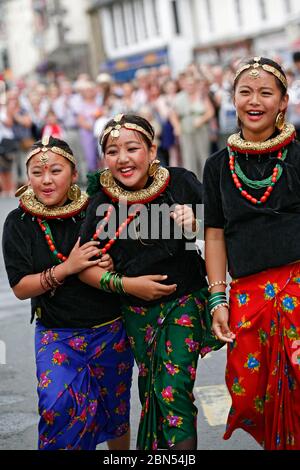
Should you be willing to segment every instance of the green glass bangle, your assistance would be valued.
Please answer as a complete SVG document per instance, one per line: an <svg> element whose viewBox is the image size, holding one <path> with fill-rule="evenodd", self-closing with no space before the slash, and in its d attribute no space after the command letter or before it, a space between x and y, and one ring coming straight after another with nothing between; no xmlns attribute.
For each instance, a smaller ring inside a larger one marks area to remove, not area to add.
<svg viewBox="0 0 300 470"><path fill-rule="evenodd" d="M121 295L124 295L125 293L125 292L122 280L123 277L124 276L118 273L115 273L113 277L113 283L115 291L116 292Z"/></svg>
<svg viewBox="0 0 300 470"><path fill-rule="evenodd" d="M121 280L120 275L116 273L113 277L113 283L115 290L118 294L122 294Z"/></svg>
<svg viewBox="0 0 300 470"><path fill-rule="evenodd" d="M218 292L210 294L209 299L213 298L220 295L225 295L226 297L226 293L225 291L222 291Z"/></svg>
<svg viewBox="0 0 300 470"><path fill-rule="evenodd" d="M208 307L210 312L211 312L217 308L217 307L225 304L228 305L227 300L225 299L218 299L220 300L216 300L213 304L209 304Z"/></svg>
<svg viewBox="0 0 300 470"><path fill-rule="evenodd" d="M102 276L100 280L100 289L106 292L107 292L111 293L112 291L110 287L110 282L113 276L113 273L109 272L105 272Z"/></svg>
<svg viewBox="0 0 300 470"><path fill-rule="evenodd" d="M226 296L220 296L218 297L217 297L213 299L209 299L208 303L211 304L217 302L215 301L223 300L227 300Z"/></svg>
<svg viewBox="0 0 300 470"><path fill-rule="evenodd" d="M207 300L209 301L207 302L211 302L219 299L223 299L225 298L226 300L227 296L225 295L222 296L220 295L215 297Z"/></svg>
<svg viewBox="0 0 300 470"><path fill-rule="evenodd" d="M209 298L208 301L211 302L221 298L226 298L226 294L222 295L219 295L212 298Z"/></svg>
<svg viewBox="0 0 300 470"><path fill-rule="evenodd" d="M221 303L226 302L226 299L220 299L220 300L212 304L209 304L208 306L209 310L215 307L215 306L220 304Z"/></svg>

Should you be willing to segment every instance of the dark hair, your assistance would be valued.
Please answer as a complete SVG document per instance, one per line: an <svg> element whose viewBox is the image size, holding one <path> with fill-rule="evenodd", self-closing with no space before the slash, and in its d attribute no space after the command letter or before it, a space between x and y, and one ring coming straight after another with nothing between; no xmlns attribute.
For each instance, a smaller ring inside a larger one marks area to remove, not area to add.
<svg viewBox="0 0 300 470"><path fill-rule="evenodd" d="M286 80L286 75L281 66L276 62L268 58L263 57L262 56L258 62L262 65L269 65L273 67L281 73ZM281 92L282 96L286 95L287 91L287 90L281 81L274 75L273 75L276 81L277 85ZM244 65L249 64L251 65L255 63L255 61L253 57L252 58L244 60L240 63L238 68L242 67ZM240 76L240 75L235 79L233 89L235 91L237 83L238 83Z"/></svg>
<svg viewBox="0 0 300 470"><path fill-rule="evenodd" d="M148 147L149 149L152 145L155 132L152 126L149 121L142 117L138 115L132 114L123 114L122 118L118 124L122 125L126 123L130 123L135 124L143 128L147 132L152 136L152 142L145 134L141 133L140 134L142 138ZM100 144L101 143L102 137L106 129L110 127L115 127L116 123L113 118L107 122L104 128L99 139ZM106 145L110 134L108 132L105 136L101 145L102 147L102 151L105 152Z"/></svg>

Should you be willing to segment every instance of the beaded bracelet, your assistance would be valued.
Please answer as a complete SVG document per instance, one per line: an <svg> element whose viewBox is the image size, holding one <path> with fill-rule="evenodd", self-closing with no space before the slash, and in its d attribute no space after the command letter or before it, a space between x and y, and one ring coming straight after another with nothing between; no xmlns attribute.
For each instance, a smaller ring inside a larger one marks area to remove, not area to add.
<svg viewBox="0 0 300 470"><path fill-rule="evenodd" d="M63 285L64 281L58 281L58 280L55 275L55 267L57 266L52 266L51 270L50 268L50 273L51 279L56 286L56 287L61 286Z"/></svg>
<svg viewBox="0 0 300 470"><path fill-rule="evenodd" d="M44 271L40 273L40 284L42 288L45 292L49 290L50 288L44 277L45 275L45 271Z"/></svg>
<svg viewBox="0 0 300 470"><path fill-rule="evenodd" d="M224 303L221 303L217 305L210 310L210 315L213 316L215 312L218 308L223 307L229 308L229 306L227 302L222 302Z"/></svg>
<svg viewBox="0 0 300 470"><path fill-rule="evenodd" d="M52 281L51 283L50 272L50 268L49 268L43 271L43 279L48 286L48 289L53 289L53 286L54 288Z"/></svg>
<svg viewBox="0 0 300 470"><path fill-rule="evenodd" d="M212 283L210 283L208 287L208 291L209 291L214 287L219 285L223 285L227 286L227 282L223 280L219 281L216 281Z"/></svg>
<svg viewBox="0 0 300 470"><path fill-rule="evenodd" d="M52 297L55 293L57 287L62 284L56 279L55 274L53 278L52 273L52 271L53 267L47 269L40 273L40 284L43 290L46 292L50 290L50 294Z"/></svg>

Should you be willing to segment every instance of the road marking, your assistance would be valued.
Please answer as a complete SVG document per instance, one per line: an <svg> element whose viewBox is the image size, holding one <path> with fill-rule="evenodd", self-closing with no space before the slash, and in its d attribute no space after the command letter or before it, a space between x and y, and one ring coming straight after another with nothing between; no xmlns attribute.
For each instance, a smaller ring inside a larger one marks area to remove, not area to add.
<svg viewBox="0 0 300 470"><path fill-rule="evenodd" d="M194 390L196 395L199 399L205 416L210 426L214 426L225 425L227 421L227 417L231 404L231 399L229 394L225 385L215 385L211 386L207 386L197 387Z"/></svg>

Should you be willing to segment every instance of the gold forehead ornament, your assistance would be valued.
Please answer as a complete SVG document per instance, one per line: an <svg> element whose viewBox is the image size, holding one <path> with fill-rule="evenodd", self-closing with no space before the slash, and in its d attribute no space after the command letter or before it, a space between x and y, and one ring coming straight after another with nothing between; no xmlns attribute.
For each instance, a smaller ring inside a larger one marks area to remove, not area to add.
<svg viewBox="0 0 300 470"><path fill-rule="evenodd" d="M115 124L114 125L107 128L103 133L101 137L100 144L102 145L105 137L108 133L113 139L120 137L120 129L123 127L129 130L132 130L137 131L143 134L148 138L150 142L153 142L153 136L142 127L136 124L127 122L120 124L121 121L124 115L122 114L117 114L113 119L113 120Z"/></svg>
<svg viewBox="0 0 300 470"><path fill-rule="evenodd" d="M267 72L271 73L272 74L281 81L286 90L288 86L287 81L283 74L273 66L266 64L262 64L260 63L261 59L261 57L254 57L253 59L254 63L252 64L246 64L240 67L237 71L234 80L235 82L239 76L242 72L251 68L252 69L249 73L249 77L250 76L255 79L259 77L260 75L259 70L257 69L261 68Z"/></svg>
<svg viewBox="0 0 300 470"><path fill-rule="evenodd" d="M27 156L26 161L26 165L32 157L37 154L41 152L41 154L39 160L42 165L46 165L48 163L49 159L49 155L47 155L47 152L50 151L67 159L76 166L76 161L74 156L71 154L65 151L59 147L54 146L52 147L46 147L49 145L50 137L51 136L45 136L42 140L42 147L39 147L31 151Z"/></svg>

